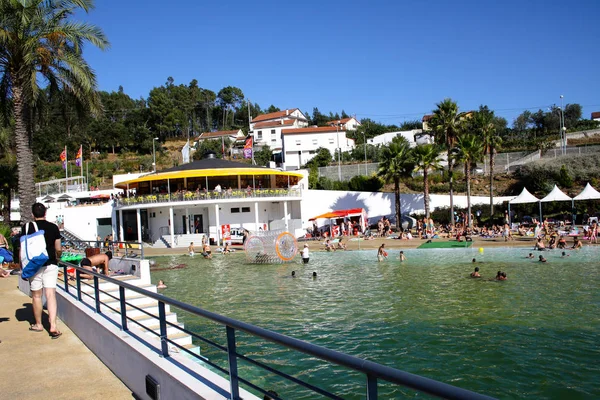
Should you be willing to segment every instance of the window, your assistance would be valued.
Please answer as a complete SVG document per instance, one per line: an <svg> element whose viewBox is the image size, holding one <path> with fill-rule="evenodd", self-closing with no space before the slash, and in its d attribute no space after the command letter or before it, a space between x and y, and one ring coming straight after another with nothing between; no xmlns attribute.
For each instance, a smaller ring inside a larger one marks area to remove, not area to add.
<svg viewBox="0 0 600 400"><path fill-rule="evenodd" d="M329 144L334 144L334 139L332 138L329 139Z"/></svg>
<svg viewBox="0 0 600 400"><path fill-rule="evenodd" d="M276 138L274 137L272 137L271 140L272 143L276 142Z"/></svg>
<svg viewBox="0 0 600 400"><path fill-rule="evenodd" d="M262 140L262 131L257 131L257 135L256 140Z"/></svg>
<svg viewBox="0 0 600 400"><path fill-rule="evenodd" d="M297 146L300 146L301 144L301 140L296 140L296 142L295 142Z"/></svg>
<svg viewBox="0 0 600 400"><path fill-rule="evenodd" d="M243 212L241 213L249 213L250 211L250 207L242 207L241 211Z"/></svg>
<svg viewBox="0 0 600 400"><path fill-rule="evenodd" d="M238 213L240 212L240 208L238 207L236 208L231 208L231 213Z"/></svg>
<svg viewBox="0 0 600 400"><path fill-rule="evenodd" d="M271 130L271 134L272 136L276 135L276 130L272 129L274 130Z"/></svg>
<svg viewBox="0 0 600 400"><path fill-rule="evenodd" d="M312 144L314 145L318 145L318 139L312 139Z"/></svg>

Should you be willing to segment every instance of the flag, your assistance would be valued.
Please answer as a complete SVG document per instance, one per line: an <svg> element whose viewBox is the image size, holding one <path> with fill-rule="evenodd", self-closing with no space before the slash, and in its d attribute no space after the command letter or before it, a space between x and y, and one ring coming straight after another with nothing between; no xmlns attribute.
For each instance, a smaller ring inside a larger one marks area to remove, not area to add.
<svg viewBox="0 0 600 400"><path fill-rule="evenodd" d="M66 169L67 154L66 145L63 151L62 151L60 155L60 159L63 163L63 169Z"/></svg>
<svg viewBox="0 0 600 400"><path fill-rule="evenodd" d="M249 136L246 140L244 147L244 158L249 159L247 158L252 158L253 148L253 140L252 136Z"/></svg>
<svg viewBox="0 0 600 400"><path fill-rule="evenodd" d="M190 146L189 139L188 139L181 152L182 152L183 163L189 163L190 161Z"/></svg>
<svg viewBox="0 0 600 400"><path fill-rule="evenodd" d="M83 166L82 165L82 145L80 145L80 148L77 153L76 158L76 165L79 167Z"/></svg>

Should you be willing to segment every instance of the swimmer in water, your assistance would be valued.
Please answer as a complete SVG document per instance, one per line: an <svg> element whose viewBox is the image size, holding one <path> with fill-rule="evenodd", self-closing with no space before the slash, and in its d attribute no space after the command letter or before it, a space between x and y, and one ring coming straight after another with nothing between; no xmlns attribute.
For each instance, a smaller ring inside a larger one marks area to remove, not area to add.
<svg viewBox="0 0 600 400"><path fill-rule="evenodd" d="M296 272L294 271L292 271L291 276L293 278L297 277L296 276Z"/></svg>
<svg viewBox="0 0 600 400"><path fill-rule="evenodd" d="M539 262L545 262L543 263L547 262L547 258L546 260L541 254L539 257Z"/></svg>
<svg viewBox="0 0 600 400"><path fill-rule="evenodd" d="M313 279L316 279L317 278L317 274L318 273L314 272L312 274Z"/></svg>
<svg viewBox="0 0 600 400"><path fill-rule="evenodd" d="M380 262L387 258L387 253L385 250L385 243L384 243L379 247L377 256L378 262Z"/></svg>
<svg viewBox="0 0 600 400"><path fill-rule="evenodd" d="M190 244L188 248L188 252L190 256L194 256L195 252L193 242L190 242Z"/></svg>
<svg viewBox="0 0 600 400"><path fill-rule="evenodd" d="M533 253L529 253L528 257L527 255L526 258L531 259L535 258L534 257Z"/></svg>
<svg viewBox="0 0 600 400"><path fill-rule="evenodd" d="M569 257L570 255L563 251L561 257Z"/></svg>
<svg viewBox="0 0 600 400"><path fill-rule="evenodd" d="M472 263L476 263L476 258L473 258L472 261Z"/></svg>
<svg viewBox="0 0 600 400"><path fill-rule="evenodd" d="M399 258L401 262L405 261L406 260L406 256L404 255L403 251L400 251Z"/></svg>
<svg viewBox="0 0 600 400"><path fill-rule="evenodd" d="M480 278L481 276L479 272L479 267L475 267L474 272L473 272L469 275L473 278Z"/></svg>
<svg viewBox="0 0 600 400"><path fill-rule="evenodd" d="M203 251L202 254L204 258L208 259L212 258L212 252L210 247L208 243L205 243L203 247Z"/></svg>

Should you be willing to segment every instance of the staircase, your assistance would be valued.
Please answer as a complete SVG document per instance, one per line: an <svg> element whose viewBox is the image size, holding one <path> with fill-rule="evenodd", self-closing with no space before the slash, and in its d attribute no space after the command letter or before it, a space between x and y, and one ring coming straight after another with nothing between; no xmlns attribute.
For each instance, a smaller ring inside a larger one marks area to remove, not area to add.
<svg viewBox="0 0 600 400"><path fill-rule="evenodd" d="M60 232L63 243L69 246L73 249L79 250L83 250L88 247L89 247L89 243L84 241L76 235L70 231L66 229L62 229Z"/></svg>
<svg viewBox="0 0 600 400"><path fill-rule="evenodd" d="M150 316L132 306L137 307L152 315L158 316L158 301L126 288L125 293L127 304L127 317L138 323L128 321L129 326L136 326L146 332L150 340L159 340L160 331L159 320ZM112 319L120 322L120 314L110 309L120 310L120 302L112 297L119 298L119 286L113 283L100 281L99 285L101 290L107 293L100 293L101 311ZM174 327L167 325L167 337L172 341L196 354L200 355L200 348L192 343L192 337ZM111 277L151 292L157 293L156 286L136 276L129 275ZM93 281L89 280L91 287L82 283L82 292L86 293L93 297L82 295L82 301L95 308ZM170 310L170 306L166 303L165 308L167 321L183 328L183 323L179 323L176 314ZM169 351L179 353L180 349L175 346L171 345ZM184 352L183 354L194 359Z"/></svg>

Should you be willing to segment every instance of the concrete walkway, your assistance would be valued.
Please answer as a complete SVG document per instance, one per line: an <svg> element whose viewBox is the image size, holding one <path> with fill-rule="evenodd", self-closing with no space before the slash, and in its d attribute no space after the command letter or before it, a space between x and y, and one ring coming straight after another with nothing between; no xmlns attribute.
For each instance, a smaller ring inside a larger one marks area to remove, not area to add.
<svg viewBox="0 0 600 400"><path fill-rule="evenodd" d="M12 399L107 399L116 400L134 398L131 392L59 319L57 328L64 334L56 340L50 338L47 332L37 333L28 330L33 318L30 298L18 290L18 276L0 279L0 356L3 372L0 382L0 398ZM43 324L48 329L47 313L43 313Z"/></svg>

